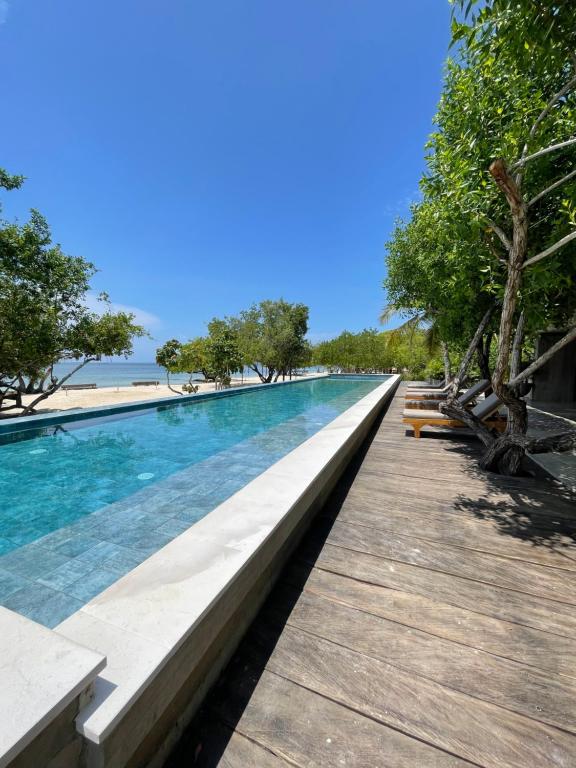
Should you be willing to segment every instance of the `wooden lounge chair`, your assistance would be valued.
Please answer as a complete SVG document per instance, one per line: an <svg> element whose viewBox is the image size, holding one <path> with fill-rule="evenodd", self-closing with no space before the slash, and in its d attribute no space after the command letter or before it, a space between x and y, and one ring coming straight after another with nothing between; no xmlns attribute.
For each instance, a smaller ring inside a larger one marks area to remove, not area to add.
<svg viewBox="0 0 576 768"><path fill-rule="evenodd" d="M448 397L450 393L429 394L424 395L417 393L408 393L405 395L406 399L406 407L420 407L433 409L437 409L440 401L445 401ZM480 380L466 391L458 396L457 400L461 405L466 405L474 400L479 395L485 392L490 386L490 380ZM410 405L412 401L414 405ZM415 401L418 401L416 405Z"/></svg>
<svg viewBox="0 0 576 768"><path fill-rule="evenodd" d="M446 397L449 395L451 387L451 382L443 387L437 389L433 388L417 389L412 389L408 388L405 393L405 399L430 399Z"/></svg>
<svg viewBox="0 0 576 768"><path fill-rule="evenodd" d="M143 381L134 381L132 382L132 386L154 386L158 387L160 383L158 380L147 380Z"/></svg>
<svg viewBox="0 0 576 768"><path fill-rule="evenodd" d="M441 390L449 387L449 382L444 380L437 385L429 384L420 384L416 383L408 384L407 388L415 390Z"/></svg>
<svg viewBox="0 0 576 768"><path fill-rule="evenodd" d="M419 440L421 429L425 426L437 426L455 428L465 428L465 424L458 420L452 419L438 411L415 409L405 409L403 413L403 423L412 426L415 438ZM507 421L505 416L500 416L497 412L502 403L496 395L492 394L480 402L471 412L488 426L501 432L505 429Z"/></svg>
<svg viewBox="0 0 576 768"><path fill-rule="evenodd" d="M96 383L86 383L84 384L71 384L62 386L62 390L66 392L66 395L70 391L83 390L94 389L98 388Z"/></svg>

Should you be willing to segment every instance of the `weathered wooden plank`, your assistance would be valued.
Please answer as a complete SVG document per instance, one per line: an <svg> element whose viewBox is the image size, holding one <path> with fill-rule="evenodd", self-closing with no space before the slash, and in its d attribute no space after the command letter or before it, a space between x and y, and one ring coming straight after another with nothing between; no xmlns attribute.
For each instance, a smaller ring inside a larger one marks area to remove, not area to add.
<svg viewBox="0 0 576 768"><path fill-rule="evenodd" d="M347 648L384 661L405 671L477 698L566 730L576 734L576 680L540 670L457 643L439 638L433 635L330 600L310 592L304 592L297 599L288 617L288 625L331 641ZM272 604L269 611L272 621L278 614L283 624L282 606L277 612ZM275 598L281 602L294 596L289 589L286 595L279 591Z"/></svg>
<svg viewBox="0 0 576 768"><path fill-rule="evenodd" d="M383 473L373 473L368 479L365 475L358 481L376 492L384 492L401 495L408 494L424 500L438 500L463 505L471 505L479 502L492 505L499 504L512 504L516 506L531 508L543 515L551 506L555 517L562 516L574 521L574 502L551 494L540 498L535 498L528 491L506 492L491 488L487 485L484 490L477 488L469 489L464 478L458 483L433 482L422 478L415 474L411 475L388 474Z"/></svg>
<svg viewBox="0 0 576 768"><path fill-rule="evenodd" d="M464 502L456 501L423 499L413 494L390 495L386 490L381 489L377 491L373 488L355 483L343 501L343 507L353 507L357 504L370 505L377 507L393 508L411 515L415 512L428 513L456 516L458 520L467 520L492 524L503 534L548 546L548 535L552 544L556 535L563 535L574 542L576 535L576 515L571 518L555 515L552 510L543 513L530 507L506 503L492 503L482 497ZM460 524L455 520L454 525ZM330 511L327 507L326 514Z"/></svg>
<svg viewBox="0 0 576 768"><path fill-rule="evenodd" d="M202 728L194 741L180 745L177 751L166 764L164 768L177 768L177 766L194 766L194 768L247 768L251 766L262 768L293 768L294 763L289 763L266 749L225 725L215 718L211 718L207 726Z"/></svg>
<svg viewBox="0 0 576 768"><path fill-rule="evenodd" d="M381 723L299 686L281 676L265 671L261 674L245 664L237 675L231 672L225 695L218 698L216 713L225 721L233 724L238 732L295 765L310 768L329 768L333 767L366 768L373 766L380 768L414 768L418 766L434 768L463 768L470 763L405 735ZM244 688L254 686L256 677L257 682L246 707L242 706ZM259 768L259 763L246 763L246 768Z"/></svg>
<svg viewBox="0 0 576 768"><path fill-rule="evenodd" d="M307 576L304 590L396 622L503 657L555 673L576 677L576 640L524 626L520 624L497 620L479 613L411 593L379 586L316 568L311 571L295 564L285 574L284 581L300 587L304 578L303 569Z"/></svg>
<svg viewBox="0 0 576 768"><path fill-rule="evenodd" d="M370 502L364 498L353 500L347 499L338 513L338 520L401 535L410 536L503 557L569 570L576 570L576 543L573 538L553 531L530 529L525 539L502 533L492 520L456 519L448 513L413 507L409 514L392 501Z"/></svg>
<svg viewBox="0 0 576 768"><path fill-rule="evenodd" d="M574 605L576 601L576 573L519 561L511 562L508 558L452 547L448 545L356 525L352 523L336 521L332 527L328 539L330 544L445 573L508 589Z"/></svg>
<svg viewBox="0 0 576 768"><path fill-rule="evenodd" d="M488 585L436 571L430 571L426 569L358 552L351 557L350 551L326 544L320 553L309 556L307 547L301 550L301 555L305 560L315 562L317 567L381 586L406 591L500 619L576 639L576 610L574 606Z"/></svg>
<svg viewBox="0 0 576 768"><path fill-rule="evenodd" d="M407 673L383 661L372 658L287 626L278 639L267 664L268 670L403 732L479 765L504 768L525 768L529 766L567 768L576 764L576 739L572 735L517 714ZM260 623L256 630L266 641L266 629Z"/></svg>
<svg viewBox="0 0 576 768"><path fill-rule="evenodd" d="M576 766L576 558L573 537L576 532L576 500L541 480L501 478L482 474L478 468L479 444L461 433L438 432L419 442L407 437L401 421L403 398L396 396L369 449L335 490L314 528L228 671L196 739L201 766L283 768L287 766L427 768L470 765L494 768ZM174 768L188 766L191 751Z"/></svg>

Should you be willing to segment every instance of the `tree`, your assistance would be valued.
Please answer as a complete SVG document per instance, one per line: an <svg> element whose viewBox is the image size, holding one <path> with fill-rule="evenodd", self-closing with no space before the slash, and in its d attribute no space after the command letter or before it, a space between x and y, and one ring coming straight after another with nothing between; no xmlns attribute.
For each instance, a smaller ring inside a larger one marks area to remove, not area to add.
<svg viewBox="0 0 576 768"><path fill-rule="evenodd" d="M572 134L576 113L576 58L576 7L570 3L516 2L494 0L476 12L471 5L464 14L467 23L454 21L454 40L465 41L461 66L454 66L445 96L444 116L435 149L437 181L447 181L447 168L460 199L471 212L485 221L500 241L505 268L501 284L501 309L498 333L498 349L492 381L493 389L507 406L509 415L506 433L497 439L476 420L466 419L488 448L483 465L512 475L518 472L525 451L542 450L544 444L527 439L527 412L523 396L529 373L520 371L522 334L550 324L569 327L557 350L576 337L574 318L576 299L571 277L576 271L575 171L576 139ZM453 134L452 124L458 121L455 100L468 106L467 120L473 114L468 129L481 138L483 174L490 173L492 184L485 178L474 184L469 155ZM528 367L532 374L550 360L548 353ZM576 444L576 437L560 436L555 445L564 447ZM455 414L453 403L444 409Z"/></svg>
<svg viewBox="0 0 576 768"><path fill-rule="evenodd" d="M366 329L356 334L345 331L336 338L318 343L313 349L312 359L314 364L325 366L331 369L335 368L353 372L380 372L392 367L410 370L415 376L423 371L430 358L430 353L426 333L418 328L406 327L400 330L380 332L374 329Z"/></svg>
<svg viewBox="0 0 576 768"><path fill-rule="evenodd" d="M208 367L217 382L221 384L229 383L231 374L243 370L243 360L236 333L227 321L215 318L208 325L209 332L206 344Z"/></svg>
<svg viewBox="0 0 576 768"><path fill-rule="evenodd" d="M457 56L447 64L445 82L427 157L428 171L421 183L424 199L402 237L393 238L403 251L400 267L392 279L398 279L397 301L410 295L415 283L417 300L442 327L445 339L454 342L452 318L473 319L479 326L473 334L468 329L465 336L478 339L479 358L486 367L495 333L496 345L492 386L509 410L507 432L500 438L455 402L454 394L441 409L471 426L488 448L482 465L510 474L518 473L524 451L543 450L544 442L535 443L526 437L527 420L524 399L527 377L551 358L547 353L521 372L522 341L548 326L569 327L561 345L575 337L576 298L572 279L576 269L576 170L576 138L572 135L576 110L576 6L569 2L534 0L490 0L484 3L456 0L452 31ZM422 259L429 267L432 285L441 295L427 304L429 296L420 276L409 275ZM462 302L463 290L471 285L476 295L467 313ZM457 378L464 376L472 358L467 350ZM429 215L421 222L423 208L437 216L438 227ZM480 329L485 314L492 306L493 317ZM571 445L564 436L556 444ZM447 256L457 251L457 261Z"/></svg>
<svg viewBox="0 0 576 768"><path fill-rule="evenodd" d="M167 384L168 388L175 393L180 395L183 393L171 387L170 378L170 373L175 374L183 371L181 355L182 353L182 344L176 339L172 339L165 342L161 347L156 350L156 364L166 369Z"/></svg>
<svg viewBox="0 0 576 768"><path fill-rule="evenodd" d="M302 304L291 304L281 299L277 301L267 300L244 311L237 318L227 318L227 322L236 335L241 355L245 365L255 372L263 383L267 383L289 374L294 369L307 363L310 357L310 348L305 338L308 328L308 307Z"/></svg>
<svg viewBox="0 0 576 768"><path fill-rule="evenodd" d="M58 245L53 245L49 228L44 218L33 209L29 221L21 225L0 220L0 413L17 409L22 411L8 415L28 415L34 412L37 405L55 392L75 373L88 363L103 356L130 355L134 338L145 335L144 329L135 323L133 314L112 311L106 294L101 294L104 310L101 316L88 310L85 302L90 280L95 271L94 266L83 258L66 255ZM55 375L54 365L61 360L75 360L79 363L68 373L60 378ZM23 180L0 171L0 185L6 189L17 189ZM36 394L35 398L26 406L22 406L22 394Z"/></svg>

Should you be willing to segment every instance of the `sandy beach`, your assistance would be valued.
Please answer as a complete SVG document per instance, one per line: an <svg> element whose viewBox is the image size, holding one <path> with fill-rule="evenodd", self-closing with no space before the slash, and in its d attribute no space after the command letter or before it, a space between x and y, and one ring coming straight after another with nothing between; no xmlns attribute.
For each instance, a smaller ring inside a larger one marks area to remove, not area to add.
<svg viewBox="0 0 576 768"><path fill-rule="evenodd" d="M156 386L132 386L104 387L93 389L65 391L60 390L40 403L37 408L36 413L44 413L50 411L59 411L141 401L167 397L179 398L179 395L170 390L166 384L160 384ZM238 378L232 380L232 387L239 387L252 385L260 383L258 378L247 378L242 379ZM209 392L215 390L215 384L211 382L196 382L199 387L199 392ZM35 396L23 396L23 403L27 404L33 400ZM174 389L180 391L179 385L175 385Z"/></svg>

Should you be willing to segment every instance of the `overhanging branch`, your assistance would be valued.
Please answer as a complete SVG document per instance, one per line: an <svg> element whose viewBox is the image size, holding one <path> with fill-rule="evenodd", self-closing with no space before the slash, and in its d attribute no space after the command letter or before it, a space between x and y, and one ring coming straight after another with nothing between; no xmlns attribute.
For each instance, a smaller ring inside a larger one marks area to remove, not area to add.
<svg viewBox="0 0 576 768"><path fill-rule="evenodd" d="M566 141L551 145L525 157L523 157L512 166L512 170L515 170L524 167L528 162L550 153L572 145L576 144L576 137L572 137Z"/></svg>
<svg viewBox="0 0 576 768"><path fill-rule="evenodd" d="M576 230L575 230L544 251L528 259L523 263L522 268L523 269L551 255L572 240L576 238Z"/></svg>
<svg viewBox="0 0 576 768"><path fill-rule="evenodd" d="M557 102L576 86L576 76L573 76L557 93L553 95L539 115L530 130L527 141L523 149L522 158L526 158L529 142L534 136L539 126L546 117Z"/></svg>
<svg viewBox="0 0 576 768"><path fill-rule="evenodd" d="M555 182L545 189L540 192L527 203L529 207L533 205L542 198L549 193L563 184L568 181L576 175L576 169L575 169L566 175L562 178Z"/></svg>
<svg viewBox="0 0 576 768"><path fill-rule="evenodd" d="M574 326L557 342L539 357L529 366L519 374L509 381L509 386L514 386L528 379L535 372L543 366L559 351L564 347L576 339L576 326Z"/></svg>
<svg viewBox="0 0 576 768"><path fill-rule="evenodd" d="M490 219L487 219L487 223L492 230L499 238L503 244L507 251L509 251L511 247L511 242L509 238L506 234L503 229Z"/></svg>

